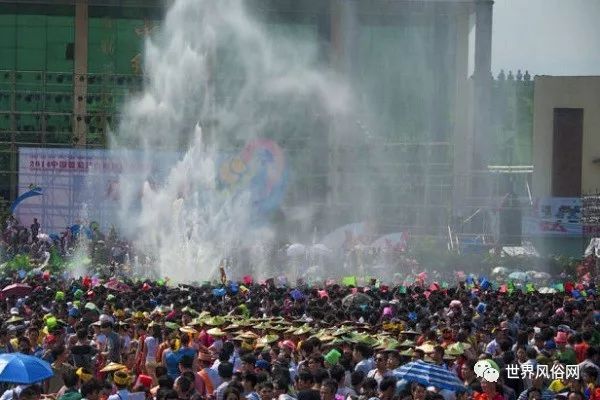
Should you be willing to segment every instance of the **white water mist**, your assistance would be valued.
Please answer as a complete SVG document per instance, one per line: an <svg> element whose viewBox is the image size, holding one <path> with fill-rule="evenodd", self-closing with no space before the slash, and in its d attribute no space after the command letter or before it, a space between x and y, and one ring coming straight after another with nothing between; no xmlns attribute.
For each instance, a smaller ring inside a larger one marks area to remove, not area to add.
<svg viewBox="0 0 600 400"><path fill-rule="evenodd" d="M315 107L327 115L343 116L350 108L350 91L329 73L317 67L318 52L316 46L269 33L265 26L252 18L241 0L176 0L168 12L159 36L147 42L144 67L148 80L143 93L129 101L124 108L122 120L112 139L111 149L131 149L143 153L136 170L138 177L120 176L120 228L128 237L133 238L138 251L151 255L160 275L167 276L176 282L215 279L220 260L239 248L248 248L257 277L265 277L274 271L267 271L269 245L275 234L267 225L257 226L253 220L252 195L247 189L232 194L220 191L216 184L219 154L257 137L285 137L287 124L299 106ZM162 152L178 152L183 155L168 165L156 165ZM160 182L156 180L157 169L165 171Z"/></svg>

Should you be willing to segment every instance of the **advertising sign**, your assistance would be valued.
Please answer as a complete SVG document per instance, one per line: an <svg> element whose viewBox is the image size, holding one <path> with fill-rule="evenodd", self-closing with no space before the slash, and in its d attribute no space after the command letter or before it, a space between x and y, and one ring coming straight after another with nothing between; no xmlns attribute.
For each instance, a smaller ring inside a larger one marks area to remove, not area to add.
<svg viewBox="0 0 600 400"><path fill-rule="evenodd" d="M582 236L582 202L581 198L545 197L537 200L534 205L532 215L523 218L523 231L525 235L534 236Z"/></svg>

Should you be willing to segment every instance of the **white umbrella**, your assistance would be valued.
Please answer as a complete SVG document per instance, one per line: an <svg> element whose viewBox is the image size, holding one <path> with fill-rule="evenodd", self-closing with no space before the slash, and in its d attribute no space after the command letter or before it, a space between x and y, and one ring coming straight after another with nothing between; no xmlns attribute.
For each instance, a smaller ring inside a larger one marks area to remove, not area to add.
<svg viewBox="0 0 600 400"><path fill-rule="evenodd" d="M321 242L323 244L328 248L334 250L341 248L345 241L348 234L355 236L360 235L365 233L365 223L352 223L338 228L333 231L325 236Z"/></svg>
<svg viewBox="0 0 600 400"><path fill-rule="evenodd" d="M539 293L546 294L552 294L557 292L556 288L544 287L539 289Z"/></svg>
<svg viewBox="0 0 600 400"><path fill-rule="evenodd" d="M371 247L380 248L392 248L405 249L407 245L407 235L403 232L394 232L396 233L391 233L380 237L374 241L371 245Z"/></svg>
<svg viewBox="0 0 600 400"><path fill-rule="evenodd" d="M500 267L496 267L492 270L492 274L497 275L503 274L507 274L508 273L508 269L504 267L502 267L498 266Z"/></svg>
<svg viewBox="0 0 600 400"><path fill-rule="evenodd" d="M48 234L43 233L39 233L37 237L40 242L46 242L52 244L52 240Z"/></svg>
<svg viewBox="0 0 600 400"><path fill-rule="evenodd" d="M549 273L545 272L536 272L533 276L534 279L547 279L551 278L551 275Z"/></svg>
<svg viewBox="0 0 600 400"><path fill-rule="evenodd" d="M317 243L312 246L310 250L312 255L319 256L324 256L331 255L332 253L332 249L331 251L328 247L321 243Z"/></svg>
<svg viewBox="0 0 600 400"><path fill-rule="evenodd" d="M306 248L307 247L302 244L298 243L293 243L295 244L292 244L287 248L286 253L289 257L295 257L304 256L306 253Z"/></svg>
<svg viewBox="0 0 600 400"><path fill-rule="evenodd" d="M596 257L600 257L600 238L592 238L589 244L584 253L585 258L591 256L589 255L595 254Z"/></svg>

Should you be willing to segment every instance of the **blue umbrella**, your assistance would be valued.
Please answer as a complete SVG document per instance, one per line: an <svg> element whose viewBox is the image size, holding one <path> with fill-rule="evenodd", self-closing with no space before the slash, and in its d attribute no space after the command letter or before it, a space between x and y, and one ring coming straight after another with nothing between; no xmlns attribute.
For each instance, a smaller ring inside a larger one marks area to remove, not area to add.
<svg viewBox="0 0 600 400"><path fill-rule="evenodd" d="M403 379L409 382L416 382L425 386L432 386L440 389L444 389L456 392L462 392L467 390L458 377L451 372L439 366L431 364L419 360L417 361L408 363L401 367L395 370L394 376L399 379Z"/></svg>
<svg viewBox="0 0 600 400"><path fill-rule="evenodd" d="M304 294L299 290L297 289L295 289L289 293L294 300L298 301L303 299L304 298Z"/></svg>
<svg viewBox="0 0 600 400"><path fill-rule="evenodd" d="M54 375L53 371L49 363L39 358L21 353L7 353L5 354L0 354L0 382L4 382L16 384L30 384L42 381L51 377Z"/></svg>

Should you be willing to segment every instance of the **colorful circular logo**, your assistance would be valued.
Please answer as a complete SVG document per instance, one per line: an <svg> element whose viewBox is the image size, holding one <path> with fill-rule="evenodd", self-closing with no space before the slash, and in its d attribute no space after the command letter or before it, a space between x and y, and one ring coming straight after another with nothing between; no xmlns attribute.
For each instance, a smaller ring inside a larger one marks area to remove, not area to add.
<svg viewBox="0 0 600 400"><path fill-rule="evenodd" d="M257 212L264 213L277 209L283 200L287 183L287 172L285 154L276 142L268 139L256 139L249 142L239 154L223 159L219 166L219 185L222 190L238 193L245 190L250 190L253 204Z"/></svg>

